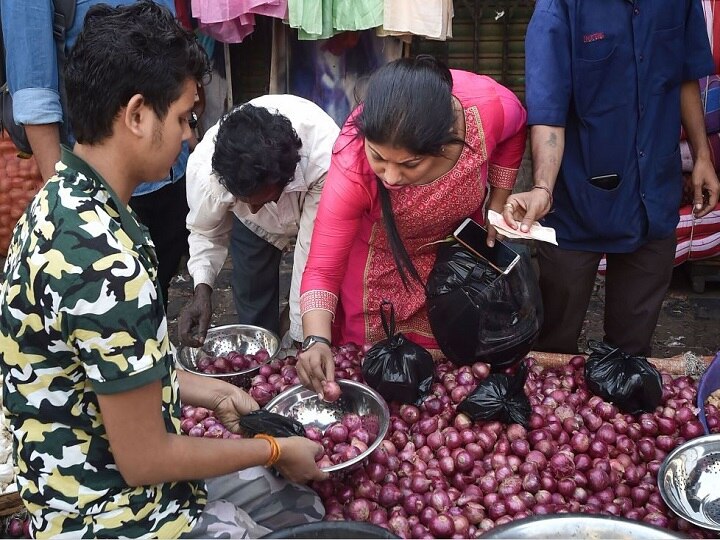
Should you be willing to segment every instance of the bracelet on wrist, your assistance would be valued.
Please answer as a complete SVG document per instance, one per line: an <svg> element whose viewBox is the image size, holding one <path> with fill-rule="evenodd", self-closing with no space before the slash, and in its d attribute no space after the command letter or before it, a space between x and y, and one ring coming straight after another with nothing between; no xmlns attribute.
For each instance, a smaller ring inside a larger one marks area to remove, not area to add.
<svg viewBox="0 0 720 540"><path fill-rule="evenodd" d="M272 467L280 458L280 448L277 440L273 437L269 435L265 434L256 434L253 438L265 440L270 444L270 456L264 466L268 468Z"/></svg>
<svg viewBox="0 0 720 540"><path fill-rule="evenodd" d="M531 188L534 189L538 189L542 190L547 193L547 194L549 198L550 204L552 207L554 201L552 192L548 187L540 185L535 185Z"/></svg>

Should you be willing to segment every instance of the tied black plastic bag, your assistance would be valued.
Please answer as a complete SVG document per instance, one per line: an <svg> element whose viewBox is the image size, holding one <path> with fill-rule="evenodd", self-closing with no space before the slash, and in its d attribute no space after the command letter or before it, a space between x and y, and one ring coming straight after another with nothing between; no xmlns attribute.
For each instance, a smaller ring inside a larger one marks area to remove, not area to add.
<svg viewBox="0 0 720 540"><path fill-rule="evenodd" d="M427 309L431 328L440 348L448 359L457 365L467 365L480 361L488 363L495 371L510 366L526 357L538 335L542 322L542 302L536 276L527 253L520 253L520 259L507 274L501 274L485 260L478 257L458 243L442 244L438 250L435 264L428 278L427 293Z"/></svg>
<svg viewBox="0 0 720 540"><path fill-rule="evenodd" d="M281 415L260 409L249 413L241 417L239 421L240 428L246 436L251 437L259 433L277 437L305 436L305 430L302 424L294 419L285 417Z"/></svg>
<svg viewBox="0 0 720 540"><path fill-rule="evenodd" d="M661 403L662 395L662 380L658 371L643 357L630 355L603 342L589 341L588 343L591 353L585 365L585 377L588 388L591 392L607 401L616 404L624 413L635 414L652 411Z"/></svg>
<svg viewBox="0 0 720 540"><path fill-rule="evenodd" d="M380 308L382 323L388 338L377 342L366 354L362 366L363 377L367 384L379 392L381 396L387 400L408 404L420 404L429 393L433 381L434 367L433 359L427 350L406 338L402 333L395 333L395 318L393 305L388 301L383 301ZM389 324L385 310L389 310Z"/></svg>
<svg viewBox="0 0 720 540"><path fill-rule="evenodd" d="M473 392L457 406L457 411L468 415L473 421L484 420L496 420L505 424L518 423L528 428L531 411L531 406L528 398L523 391L528 372L527 367L523 362L514 376L496 373L489 375L485 380L481 381Z"/></svg>

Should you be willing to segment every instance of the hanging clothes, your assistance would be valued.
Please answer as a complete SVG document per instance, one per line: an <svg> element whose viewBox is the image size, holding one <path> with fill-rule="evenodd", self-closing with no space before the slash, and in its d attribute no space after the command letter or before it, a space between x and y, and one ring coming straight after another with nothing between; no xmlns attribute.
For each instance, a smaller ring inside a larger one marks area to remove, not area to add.
<svg viewBox="0 0 720 540"><path fill-rule="evenodd" d="M383 6L384 0L334 0L333 5L333 26L336 31L354 31L370 29L381 26L383 22Z"/></svg>
<svg viewBox="0 0 720 540"><path fill-rule="evenodd" d="M282 19L286 17L288 9L288 0L191 0L192 16L198 19L199 28L208 35L224 43L239 43L254 30L255 22L255 15L263 15Z"/></svg>
<svg viewBox="0 0 720 540"><path fill-rule="evenodd" d="M383 36L392 35L412 34L443 41L452 37L452 20L454 16L453 0L425 0L421 2L414 0L384 0L384 20L382 29L378 33Z"/></svg>
<svg viewBox="0 0 720 540"><path fill-rule="evenodd" d="M333 26L333 0L288 0L288 15L289 25L298 30L298 39L303 40L309 40L326 39L332 37L335 33Z"/></svg>

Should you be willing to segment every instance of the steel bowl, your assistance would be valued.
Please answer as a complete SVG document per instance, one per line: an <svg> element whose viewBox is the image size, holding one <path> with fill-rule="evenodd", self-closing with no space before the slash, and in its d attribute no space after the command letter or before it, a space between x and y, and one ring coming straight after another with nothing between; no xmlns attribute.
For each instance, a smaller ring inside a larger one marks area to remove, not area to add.
<svg viewBox="0 0 720 540"><path fill-rule="evenodd" d="M327 427L341 419L345 414L355 413L362 417L365 424L377 429L377 436L368 446L368 450L350 460L321 470L332 473L351 470L360 466L379 445L387 433L389 426L390 413L386 402L375 390L361 383L342 379L337 381L341 389L341 397L336 401L331 403L320 399L317 394L301 385L296 385L285 390L266 404L265 409L299 421L306 427L316 427L324 431Z"/></svg>
<svg viewBox="0 0 720 540"><path fill-rule="evenodd" d="M261 327L241 324L233 324L210 328L207 333L204 345L200 348L181 347L178 352L178 362L181 368L205 377L218 378L239 386L248 386L253 376L259 372L261 366L268 363L276 357L280 349L280 341L277 335L270 331ZM235 351L241 354L254 354L263 349L268 350L269 356L267 362L244 371L222 374L207 374L200 371L197 367L197 363L203 356L220 356Z"/></svg>
<svg viewBox="0 0 720 540"><path fill-rule="evenodd" d="M484 533L480 538L508 539L546 539L551 538L574 539L593 539L598 540L609 539L643 540L650 539L659 540L685 538L674 532L637 521L605 515L568 514L536 515L498 526Z"/></svg>
<svg viewBox="0 0 720 540"><path fill-rule="evenodd" d="M670 509L684 519L703 528L720 531L720 433L694 438L676 448L667 455L658 472L658 485L661 496Z"/></svg>

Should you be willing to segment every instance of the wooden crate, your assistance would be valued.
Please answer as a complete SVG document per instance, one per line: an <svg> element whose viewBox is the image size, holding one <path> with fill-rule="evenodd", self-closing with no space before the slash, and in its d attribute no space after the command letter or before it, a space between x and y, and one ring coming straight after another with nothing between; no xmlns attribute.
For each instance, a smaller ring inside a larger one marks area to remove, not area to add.
<svg viewBox="0 0 720 540"><path fill-rule="evenodd" d="M8 516L25 511L24 505L19 493L15 492L14 493L4 494L0 494L0 517Z"/></svg>

